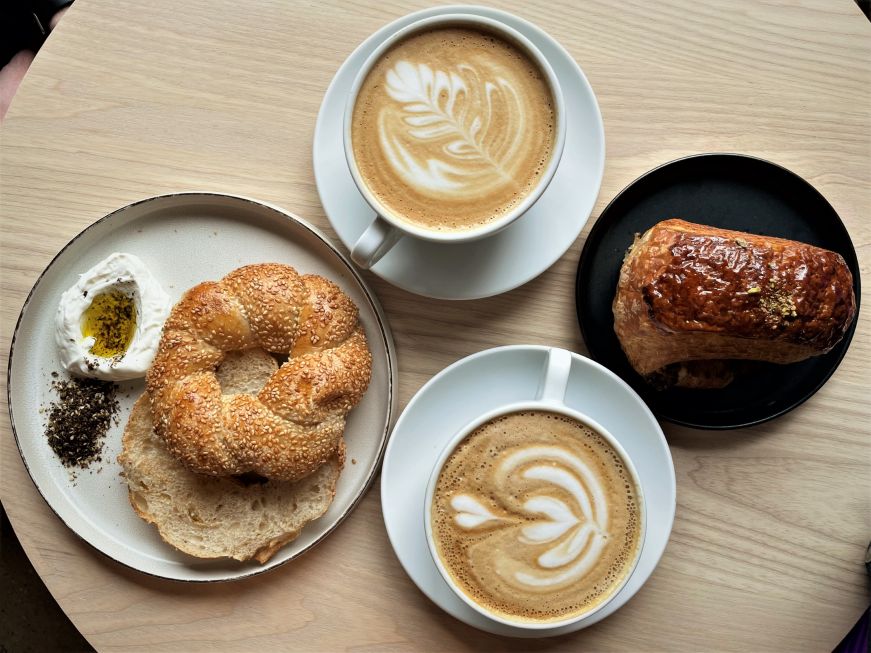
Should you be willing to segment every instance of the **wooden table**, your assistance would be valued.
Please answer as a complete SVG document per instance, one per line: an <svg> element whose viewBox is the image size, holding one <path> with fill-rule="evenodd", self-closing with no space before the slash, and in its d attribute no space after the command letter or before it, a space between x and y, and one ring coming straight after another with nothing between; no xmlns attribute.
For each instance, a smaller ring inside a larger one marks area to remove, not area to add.
<svg viewBox="0 0 871 653"><path fill-rule="evenodd" d="M871 533L871 462L869 458L871 319L866 308L846 359L829 383L803 407L766 426L716 434L665 425L678 476L678 510L670 545L648 584L618 614L591 628L557 640L512 641L479 632L443 614L416 589L395 559L384 530L377 485L336 533L305 557L274 572L244 582L203 586L164 582L121 568L82 543L57 520L32 486L17 453L6 417L2 419L2 499L21 542L41 577L75 625L100 650L577 650L831 650L868 605L868 580L861 562ZM340 62L369 34L391 19L426 5L418 1L335 4L218 0L78 0L36 59L2 129L2 364L24 295L56 251L83 227L118 206L149 195L188 189L223 191L261 198L292 210L334 235L319 204L311 166L312 133L321 99ZM493 2L536 22L564 45L584 69L599 98L607 132L607 166L594 217L623 186L648 169L673 158L697 152L737 151L773 160L804 176L827 197L848 225L865 276L871 263L871 27L851 0L684 2L609 2ZM533 282L501 297L466 303L435 301L405 293L370 275L394 329L401 366L401 404L442 367L482 348L520 342L551 344L585 352L574 317L573 280L583 235L556 265Z"/></svg>

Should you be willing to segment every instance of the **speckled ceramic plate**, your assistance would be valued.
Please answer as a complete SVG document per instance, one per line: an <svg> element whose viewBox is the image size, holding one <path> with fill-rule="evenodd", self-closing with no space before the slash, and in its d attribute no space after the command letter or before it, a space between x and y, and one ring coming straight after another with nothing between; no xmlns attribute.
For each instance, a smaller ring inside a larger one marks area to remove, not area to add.
<svg viewBox="0 0 871 653"><path fill-rule="evenodd" d="M185 193L150 198L117 210L88 227L63 248L39 278L24 304L13 338L8 371L8 399L14 434L23 460L36 487L60 519L93 547L121 564L152 575L184 581L212 581L236 579L270 570L304 553L330 534L358 503L376 475L394 411L397 369L391 333L377 300L347 259L320 232L283 210L248 199L219 194ZM266 565L225 560L209 561L186 556L163 542L155 529L138 518L130 507L117 460L123 429L134 401L143 391L144 381L120 384L120 420L107 436L101 462L72 477L47 444L43 409L57 398L50 389L52 372L61 370L54 344L54 318L60 296L85 270L115 251L128 252L140 257L175 302L186 289L201 281L220 278L238 266L262 261L291 264L301 272L321 274L335 281L357 303L373 356L373 376L364 400L350 413L345 436L347 444L346 465L338 481L336 497L326 514L306 527L295 541L281 549Z"/></svg>

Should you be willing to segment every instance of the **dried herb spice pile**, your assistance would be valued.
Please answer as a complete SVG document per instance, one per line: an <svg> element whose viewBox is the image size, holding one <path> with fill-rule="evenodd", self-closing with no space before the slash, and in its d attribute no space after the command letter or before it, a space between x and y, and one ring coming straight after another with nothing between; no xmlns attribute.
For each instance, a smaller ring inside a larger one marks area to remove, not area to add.
<svg viewBox="0 0 871 653"><path fill-rule="evenodd" d="M117 387L113 382L75 378L68 380L54 380L51 387L58 395L58 401L50 405L46 433L49 445L65 466L85 468L92 462L99 462L104 439L111 425L118 423L117 416L119 406L116 396Z"/></svg>

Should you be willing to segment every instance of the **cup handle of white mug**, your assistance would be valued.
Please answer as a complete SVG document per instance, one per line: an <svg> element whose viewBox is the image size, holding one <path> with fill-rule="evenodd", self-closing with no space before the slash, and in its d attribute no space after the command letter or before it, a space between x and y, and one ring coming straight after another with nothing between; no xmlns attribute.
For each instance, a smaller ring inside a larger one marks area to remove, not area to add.
<svg viewBox="0 0 871 653"><path fill-rule="evenodd" d="M351 249L351 258L359 266L364 269L368 269L380 260L398 241L403 234L380 216L376 216L373 222L363 232Z"/></svg>
<svg viewBox="0 0 871 653"><path fill-rule="evenodd" d="M572 363L572 355L569 351L558 348L551 348L548 352L548 356L545 371L537 396L537 400L554 404L564 404L564 401Z"/></svg>

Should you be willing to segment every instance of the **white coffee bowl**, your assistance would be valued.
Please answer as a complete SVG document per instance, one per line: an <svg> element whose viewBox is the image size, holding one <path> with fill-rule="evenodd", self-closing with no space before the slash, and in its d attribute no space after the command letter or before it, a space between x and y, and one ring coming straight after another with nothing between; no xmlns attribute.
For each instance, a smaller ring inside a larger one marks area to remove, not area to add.
<svg viewBox="0 0 871 653"><path fill-rule="evenodd" d="M368 268L378 261L404 235L440 243L453 244L477 240L490 236L502 230L529 210L547 188L559 164L565 142L566 130L565 106L559 81L549 62L533 43L519 32L501 21L488 17L467 13L449 13L424 18L398 29L382 40L361 66L351 87L345 109L343 125L343 142L348 168L359 191L376 213L375 218L359 237L351 249L351 258L361 267ZM387 51L399 42L413 35L429 30L454 26L481 29L497 35L523 50L541 71L552 94L556 118L554 146L550 159L535 187L516 207L498 219L475 229L454 232L425 229L403 219L381 203L371 192L359 172L352 143L353 114L359 92L369 73Z"/></svg>
<svg viewBox="0 0 871 653"><path fill-rule="evenodd" d="M371 268L376 275L409 292L441 299L476 299L509 291L539 275L561 257L578 237L596 203L604 169L605 145L603 125L595 94L573 56L543 30L518 16L489 7L470 5L435 6L400 18L380 28L354 50L336 72L320 107L313 142L313 167L320 200L337 236L350 250L376 215L359 191L348 168L343 145L343 120L348 96L359 69L384 38L419 19L450 13L461 13L489 17L511 26L532 42L549 61L560 82L566 108L566 144L560 164L548 188L529 211L501 231L486 238L458 244L437 243L418 238L404 237Z"/></svg>
<svg viewBox="0 0 871 653"><path fill-rule="evenodd" d="M663 433L649 409L626 383L602 365L573 353L564 404L590 417L614 435L635 465L645 501L646 529L644 546L635 570L624 586L601 610L568 625L537 630L521 628L492 620L462 601L444 580L430 553L422 516L426 505L426 482L445 447L458 431L485 412L513 403L535 400L550 348L536 345L513 345L478 352L452 364L433 377L411 399L393 429L382 468L381 487L382 510L390 542L404 570L426 596L447 613L473 627L499 635L517 637L557 636L583 629L611 615L634 596L652 574L667 545L675 513L676 485L673 464Z"/></svg>
<svg viewBox="0 0 871 653"><path fill-rule="evenodd" d="M461 600L488 619L510 626L526 630L539 631L569 626L595 614L601 610L613 600L629 580L635 570L643 550L646 527L646 515L642 487L631 459L615 437L593 419L565 405L565 395L572 363L572 354L566 350L553 348L548 353L546 366L538 396L532 401L510 403L484 413L459 430L443 449L434 466L427 485L424 514L424 525L428 545L434 563L445 582ZM432 503L437 483L446 462L457 447L479 427L502 416L522 411L543 411L560 414L587 426L604 438L619 455L636 488L639 513L639 545L626 573L605 598L589 609L566 618L547 621L534 621L510 618L502 614L489 610L472 599L454 581L439 555L432 527Z"/></svg>

